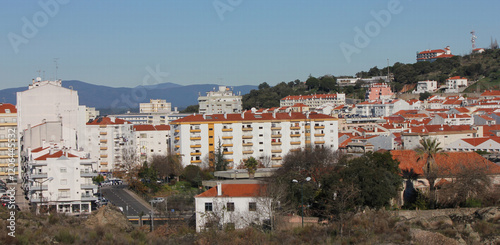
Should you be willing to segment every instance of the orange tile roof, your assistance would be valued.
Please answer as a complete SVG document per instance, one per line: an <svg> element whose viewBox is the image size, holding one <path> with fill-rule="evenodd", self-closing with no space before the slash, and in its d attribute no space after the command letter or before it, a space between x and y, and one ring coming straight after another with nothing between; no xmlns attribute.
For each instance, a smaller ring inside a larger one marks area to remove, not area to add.
<svg viewBox="0 0 500 245"><path fill-rule="evenodd" d="M58 151L52 154L48 153L39 157L33 160L42 161L47 160L49 158L58 158L62 156L63 156L63 151L61 150ZM68 153L67 157L79 157L70 153Z"/></svg>
<svg viewBox="0 0 500 245"><path fill-rule="evenodd" d="M117 118L113 119L115 120L113 123L110 117L99 117L89 122L85 125L105 125L122 124L131 124L130 122L122 119Z"/></svg>
<svg viewBox="0 0 500 245"><path fill-rule="evenodd" d="M275 113L275 117L273 117L273 113L260 113L262 114L254 113L245 113L243 118L240 113L234 114L226 114L226 117L222 114L205 115L205 119L201 114L192 115L176 120L170 123L195 122L218 121L252 121L275 120L306 120L307 118L305 114L297 112L293 112L289 113ZM336 119L332 117L324 114L319 114L312 111L309 115L309 119Z"/></svg>
<svg viewBox="0 0 500 245"><path fill-rule="evenodd" d="M161 131L170 130L170 126L168 125L134 125L135 132L136 131Z"/></svg>
<svg viewBox="0 0 500 245"><path fill-rule="evenodd" d="M463 79L467 79L468 78L464 78L459 76L453 76L455 77L451 77L446 80L450 80Z"/></svg>
<svg viewBox="0 0 500 245"><path fill-rule="evenodd" d="M461 140L466 142L474 146L477 146L489 140L491 138L486 137L483 137L479 138L465 138Z"/></svg>
<svg viewBox="0 0 500 245"><path fill-rule="evenodd" d="M434 50L428 50L419 52L419 54L435 53L442 53L446 52L442 49L438 49Z"/></svg>
<svg viewBox="0 0 500 245"><path fill-rule="evenodd" d="M454 107L456 108L452 108L454 109L461 113L468 113L470 112L467 108L463 107Z"/></svg>
<svg viewBox="0 0 500 245"><path fill-rule="evenodd" d="M488 91L484 91L481 95L482 96L500 96L500 90L486 90Z"/></svg>
<svg viewBox="0 0 500 245"><path fill-rule="evenodd" d="M496 136L494 131L500 131L500 124L498 125L486 125L482 126L483 128L483 137Z"/></svg>
<svg viewBox="0 0 500 245"><path fill-rule="evenodd" d="M298 100L317 99L322 99L337 98L337 94L316 94L314 95L301 95L295 96L291 95L281 99L282 100Z"/></svg>
<svg viewBox="0 0 500 245"><path fill-rule="evenodd" d="M32 153L41 152L44 148L43 147L39 147L31 150Z"/></svg>
<svg viewBox="0 0 500 245"><path fill-rule="evenodd" d="M253 197L264 196L267 186L263 184L221 184L222 192L222 197ZM200 194L194 197L217 197L217 186L216 186Z"/></svg>
<svg viewBox="0 0 500 245"><path fill-rule="evenodd" d="M484 158L475 152L447 152L444 154L442 153L436 154L435 159L440 172L443 175L453 175L460 172L460 166L470 167L474 167L476 166L487 169L487 174L500 174L500 166L499 166ZM423 170L426 160L426 156L419 159L419 157L415 151L411 150L393 150L391 153L392 157L400 162L399 167L402 170L409 170L413 169L414 172L423 176Z"/></svg>
<svg viewBox="0 0 500 245"><path fill-rule="evenodd" d="M0 113L6 113L7 108L9 111L10 109L10 113L17 113L17 109L16 109L15 105L8 103L0 103Z"/></svg>

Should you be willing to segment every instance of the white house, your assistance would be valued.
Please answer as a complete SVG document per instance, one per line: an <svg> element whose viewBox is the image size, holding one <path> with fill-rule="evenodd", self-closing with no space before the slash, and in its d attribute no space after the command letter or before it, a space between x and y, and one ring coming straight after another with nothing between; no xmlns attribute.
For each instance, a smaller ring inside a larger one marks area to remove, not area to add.
<svg viewBox="0 0 500 245"><path fill-rule="evenodd" d="M27 196L30 202L40 211L40 207L44 206L43 210L48 210L53 212L73 214L90 213L91 209L91 203L97 199L94 195L97 191L97 185L93 184L92 177L98 176L97 169L97 162L85 158L87 154L73 150L58 146L57 144L46 144L45 146L34 149L27 149L27 161L23 163L23 179L28 180L23 183L23 189L27 192Z"/></svg>
<svg viewBox="0 0 500 245"><path fill-rule="evenodd" d="M455 77L448 78L446 81L446 88L445 93L457 93L462 92L462 89L464 89L468 86L468 82L467 78L464 78L459 76L455 76Z"/></svg>
<svg viewBox="0 0 500 245"><path fill-rule="evenodd" d="M205 229L213 228L218 229L242 229L252 224L261 225L270 224L272 215L272 211L271 206L272 202L272 198L266 196L266 185L260 184L225 184L217 183L217 186L210 189L196 196L195 197L196 219L196 231L199 232Z"/></svg>
<svg viewBox="0 0 500 245"><path fill-rule="evenodd" d="M437 85L437 81L431 80L427 80L425 81L418 81L416 90L413 91L413 93L417 93L418 94L422 93L429 92L431 93L436 91L438 89Z"/></svg>

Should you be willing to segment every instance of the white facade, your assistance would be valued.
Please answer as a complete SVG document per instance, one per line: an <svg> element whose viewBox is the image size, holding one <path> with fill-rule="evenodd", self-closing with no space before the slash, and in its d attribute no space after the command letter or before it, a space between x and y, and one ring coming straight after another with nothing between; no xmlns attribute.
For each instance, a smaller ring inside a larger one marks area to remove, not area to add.
<svg viewBox="0 0 500 245"><path fill-rule="evenodd" d="M140 108L139 112L142 113L158 113L158 112L170 114L171 112L171 103L165 101L167 100L155 99L150 99L150 103L140 103Z"/></svg>
<svg viewBox="0 0 500 245"><path fill-rule="evenodd" d="M170 135L170 126L168 125L155 126L151 125L134 125L134 131L136 140L136 144L137 152L140 156L142 162L149 159L154 155L166 155L169 149Z"/></svg>
<svg viewBox="0 0 500 245"><path fill-rule="evenodd" d="M65 88L61 86L61 81L42 81L39 79L31 85L28 90L17 93L18 124L18 128L20 132L44 122L50 122L60 121L65 129L69 129L62 132L61 138L64 142L64 146L74 149L78 149L85 150L85 129L86 111L85 106L79 106L79 100L77 91Z"/></svg>
<svg viewBox="0 0 500 245"><path fill-rule="evenodd" d="M404 100L393 100L386 102L363 102L356 105L356 114L366 117L387 117L401 110L409 110L413 108L409 103Z"/></svg>
<svg viewBox="0 0 500 245"><path fill-rule="evenodd" d="M225 86L219 86L219 91L208 91L206 96L198 96L199 110L199 114L208 114L231 113L238 113L242 111L242 96L233 94L233 91L229 88Z"/></svg>
<svg viewBox="0 0 500 245"><path fill-rule="evenodd" d="M11 104L5 103L0 103L0 176L18 176L18 156L17 127L17 110L15 106Z"/></svg>
<svg viewBox="0 0 500 245"><path fill-rule="evenodd" d="M121 170L124 163L123 158L124 154L132 152L136 150L136 146L134 142L135 138L133 127L133 125L126 121L112 117L100 117L87 124L87 140L89 144L89 151L91 159L99 162L98 170L101 172L112 172Z"/></svg>
<svg viewBox="0 0 500 245"><path fill-rule="evenodd" d="M453 114L437 113L428 124L429 125L444 125L442 124L449 125L473 125L474 120L472 116L465 114Z"/></svg>
<svg viewBox="0 0 500 245"><path fill-rule="evenodd" d="M290 112L286 113L253 113L248 112L239 114L193 115L178 120L171 123L172 144L173 152L181 156L183 165L198 164L206 164L210 152L214 152L221 142L225 157L230 163L230 167L238 166L244 159L252 157L263 162L266 167L280 166L282 159L289 151L302 148L307 145L330 148L334 150L338 149L338 119L323 114L311 113L306 114Z"/></svg>
<svg viewBox="0 0 500 245"><path fill-rule="evenodd" d="M288 107L293 106L296 104L303 104L309 107L313 107L313 108L324 105L324 104L343 105L345 104L345 94L341 93L337 94L325 94L305 95L293 96L293 95L285 97L280 100L280 107Z"/></svg>
<svg viewBox="0 0 500 245"><path fill-rule="evenodd" d="M446 84L447 90L446 88L445 93L456 93L460 92L468 86L468 82L467 78L461 78L463 77L455 76L457 77L452 77L446 80Z"/></svg>
<svg viewBox="0 0 500 245"><path fill-rule="evenodd" d="M98 115L99 117L100 112L93 107L86 107L86 122L87 122L91 119L93 119L97 117Z"/></svg>
<svg viewBox="0 0 500 245"><path fill-rule="evenodd" d="M94 195L97 191L97 185L93 184L92 178L98 175L97 170L97 162L87 159L81 159L86 154L77 151L61 148L55 144L35 149L28 149L26 155L27 161L23 163L24 172L22 178L28 180L23 183L22 188L27 191L27 196L30 202L37 207L37 211L40 212L40 206L44 206L46 211L48 206L50 212L56 211L60 213L77 214L86 213L90 213L91 209L91 203L98 199Z"/></svg>
<svg viewBox="0 0 500 245"><path fill-rule="evenodd" d="M418 81L416 90L412 92L415 93L419 94L421 93L430 92L430 93L434 92L438 89L437 85L437 81L433 81L428 80L424 81Z"/></svg>
<svg viewBox="0 0 500 245"><path fill-rule="evenodd" d="M272 216L272 208L271 210L272 198L261 196L259 192L265 185L255 184L222 184L218 183L218 185L199 195L195 196L196 218L196 231L199 232L205 229L213 228L217 229L221 228L226 229L242 229L252 224L259 225L263 225L268 221L269 223ZM231 189L228 191L225 189Z"/></svg>

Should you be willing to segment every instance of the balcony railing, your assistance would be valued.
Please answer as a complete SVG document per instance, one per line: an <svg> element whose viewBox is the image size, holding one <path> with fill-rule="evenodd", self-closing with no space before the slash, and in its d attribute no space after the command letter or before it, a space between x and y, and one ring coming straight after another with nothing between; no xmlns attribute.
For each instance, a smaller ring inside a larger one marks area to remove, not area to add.
<svg viewBox="0 0 500 245"><path fill-rule="evenodd" d="M30 176L33 180L34 179L47 178L47 173L35 173Z"/></svg>
<svg viewBox="0 0 500 245"><path fill-rule="evenodd" d="M93 177L98 176L98 175L97 171L87 170L81 170L80 172L80 176L83 177Z"/></svg>
<svg viewBox="0 0 500 245"><path fill-rule="evenodd" d="M81 184L81 189L96 189L97 187L98 186L94 184L90 184L86 183L88 184Z"/></svg>

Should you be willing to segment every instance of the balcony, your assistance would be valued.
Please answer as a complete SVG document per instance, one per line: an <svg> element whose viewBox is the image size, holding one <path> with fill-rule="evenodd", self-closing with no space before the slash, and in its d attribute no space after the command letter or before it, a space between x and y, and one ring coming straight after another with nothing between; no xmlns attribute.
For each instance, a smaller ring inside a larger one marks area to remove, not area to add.
<svg viewBox="0 0 500 245"><path fill-rule="evenodd" d="M109 148L107 147L100 147L100 150L107 150Z"/></svg>
<svg viewBox="0 0 500 245"><path fill-rule="evenodd" d="M91 170L81 170L80 173L80 177L93 177L98 176L98 173Z"/></svg>
<svg viewBox="0 0 500 245"><path fill-rule="evenodd" d="M201 140L201 137L197 136L199 137L191 137L190 140Z"/></svg>
<svg viewBox="0 0 500 245"><path fill-rule="evenodd" d="M201 152L193 152L189 154L192 156L200 156L201 154Z"/></svg>
<svg viewBox="0 0 500 245"><path fill-rule="evenodd" d="M282 145L282 143L280 142L272 142L271 145Z"/></svg>
<svg viewBox="0 0 500 245"><path fill-rule="evenodd" d="M295 141L297 142L290 142L291 145L299 145L302 143L299 141Z"/></svg>
<svg viewBox="0 0 500 245"><path fill-rule="evenodd" d="M270 151L273 153L280 153L283 151L280 149L274 149Z"/></svg>
<svg viewBox="0 0 500 245"><path fill-rule="evenodd" d="M107 135L107 132L100 132L100 135Z"/></svg>
<svg viewBox="0 0 500 245"><path fill-rule="evenodd" d="M300 137L300 134L291 134L290 137Z"/></svg>
<svg viewBox="0 0 500 245"><path fill-rule="evenodd" d="M223 147L233 147L233 144L222 144Z"/></svg>
<svg viewBox="0 0 500 245"><path fill-rule="evenodd" d="M107 143L107 140L106 139L102 139L101 138L100 143Z"/></svg>
<svg viewBox="0 0 500 245"><path fill-rule="evenodd" d="M300 126L291 126L290 129L293 130L299 130L300 128Z"/></svg>
<svg viewBox="0 0 500 245"><path fill-rule="evenodd" d="M97 185L91 183L87 183L85 184L81 184L81 189L97 189Z"/></svg>
<svg viewBox="0 0 500 245"><path fill-rule="evenodd" d="M249 142L251 143L244 143L241 145L246 146L253 146L253 143Z"/></svg>
<svg viewBox="0 0 500 245"><path fill-rule="evenodd" d="M175 148L180 148L180 145L175 145Z"/></svg>
<svg viewBox="0 0 500 245"><path fill-rule="evenodd" d="M178 133L180 133L180 131L181 130L177 129L173 132Z"/></svg>
<svg viewBox="0 0 500 245"><path fill-rule="evenodd" d="M315 137L323 137L326 135L321 133L319 134L314 134Z"/></svg>
<svg viewBox="0 0 500 245"><path fill-rule="evenodd" d="M191 163L201 163L201 160L192 160Z"/></svg>
<svg viewBox="0 0 500 245"><path fill-rule="evenodd" d="M223 155L231 155L234 153L231 151L225 151L224 150Z"/></svg>
<svg viewBox="0 0 500 245"><path fill-rule="evenodd" d="M97 199L98 198L92 195L88 195L82 194L81 197L81 201L96 201Z"/></svg>
<svg viewBox="0 0 500 245"><path fill-rule="evenodd" d="M100 165L108 165L108 162L101 162Z"/></svg>
<svg viewBox="0 0 500 245"><path fill-rule="evenodd" d="M323 144L326 142L324 141L316 141L313 143L318 144Z"/></svg>
<svg viewBox="0 0 500 245"><path fill-rule="evenodd" d="M195 145L190 145L191 148L201 148L201 145L199 144ZM176 148L180 148L180 145L177 145Z"/></svg>
<svg viewBox="0 0 500 245"><path fill-rule="evenodd" d="M251 150L247 150L243 151L243 154L251 154L255 151Z"/></svg>
<svg viewBox="0 0 500 245"><path fill-rule="evenodd" d="M47 173L34 173L36 174L32 174L29 176L33 179L47 178Z"/></svg>
<svg viewBox="0 0 500 245"><path fill-rule="evenodd" d="M323 129L326 127L324 126L315 126L314 129Z"/></svg>
<svg viewBox="0 0 500 245"><path fill-rule="evenodd" d="M271 130L281 130L281 126L273 126L272 125Z"/></svg>
<svg viewBox="0 0 500 245"><path fill-rule="evenodd" d="M283 136L280 134L275 134L271 135L271 138L280 138Z"/></svg>
<svg viewBox="0 0 500 245"><path fill-rule="evenodd" d="M201 131L201 129L191 129L190 132L193 133L200 133Z"/></svg>
<svg viewBox="0 0 500 245"><path fill-rule="evenodd" d="M282 160L282 157L272 157L271 160Z"/></svg>
<svg viewBox="0 0 500 245"><path fill-rule="evenodd" d="M251 127L246 127L242 128L242 131L251 131L254 129Z"/></svg>
<svg viewBox="0 0 500 245"><path fill-rule="evenodd" d="M109 156L107 155L102 155L101 153L100 158L107 158Z"/></svg>
<svg viewBox="0 0 500 245"><path fill-rule="evenodd" d="M37 182L36 185L32 186L31 185L29 189L32 191L35 191L48 190L48 186L46 185L42 185L40 188L40 186Z"/></svg>
<svg viewBox="0 0 500 245"><path fill-rule="evenodd" d="M177 141L181 140L180 139L180 138L181 137L177 136L173 138Z"/></svg>
<svg viewBox="0 0 500 245"><path fill-rule="evenodd" d="M251 135L244 135L243 134L242 139L251 139L254 137Z"/></svg>
<svg viewBox="0 0 500 245"><path fill-rule="evenodd" d="M233 139L233 136L222 136L222 139Z"/></svg>
<svg viewBox="0 0 500 245"><path fill-rule="evenodd" d="M223 127L222 132L231 132L234 130L231 128L224 128Z"/></svg>

